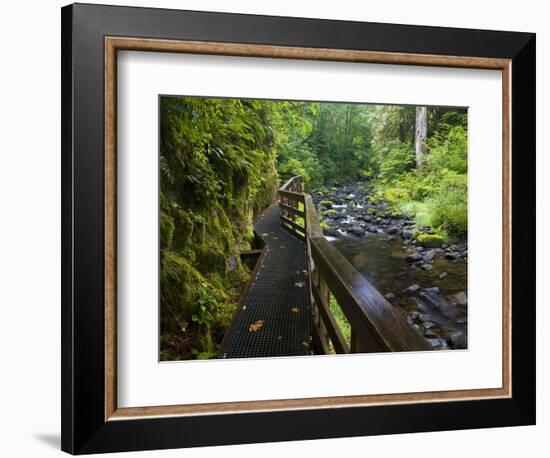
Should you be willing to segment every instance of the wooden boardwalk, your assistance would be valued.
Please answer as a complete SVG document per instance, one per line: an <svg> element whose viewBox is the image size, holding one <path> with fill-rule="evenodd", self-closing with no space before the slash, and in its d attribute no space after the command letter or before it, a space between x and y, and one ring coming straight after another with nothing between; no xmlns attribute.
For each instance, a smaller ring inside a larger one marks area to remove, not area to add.
<svg viewBox="0 0 550 458"><path fill-rule="evenodd" d="M242 308L232 328L222 358L239 358L310 355L314 353L311 337L311 315L306 250L304 242L283 229L280 224L280 210L277 204L268 208L255 224L255 231L265 240L266 250L256 275L244 300Z"/></svg>

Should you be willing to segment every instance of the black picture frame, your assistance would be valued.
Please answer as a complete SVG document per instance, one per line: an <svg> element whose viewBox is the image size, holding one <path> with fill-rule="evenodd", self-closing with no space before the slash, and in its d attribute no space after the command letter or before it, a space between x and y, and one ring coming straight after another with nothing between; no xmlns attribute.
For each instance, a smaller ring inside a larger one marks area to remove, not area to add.
<svg viewBox="0 0 550 458"><path fill-rule="evenodd" d="M535 34L526 33L278 17L79 4L62 7L62 348L62 450L75 454L326 438L535 424L535 100ZM106 421L104 409L105 388L104 259L104 36L130 37L373 51L384 52L511 59L512 222L512 394L510 398L317 409L150 418Z"/></svg>

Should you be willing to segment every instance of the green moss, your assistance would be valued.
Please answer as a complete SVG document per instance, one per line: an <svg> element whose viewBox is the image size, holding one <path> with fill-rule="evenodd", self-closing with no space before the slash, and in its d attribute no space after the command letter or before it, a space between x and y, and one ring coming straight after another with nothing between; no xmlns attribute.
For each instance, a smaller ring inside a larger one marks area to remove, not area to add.
<svg viewBox="0 0 550 458"><path fill-rule="evenodd" d="M175 230L173 231L172 246L175 251L184 250L187 244L190 242L194 227L194 223L192 218L188 212L177 208L172 211Z"/></svg>
<svg viewBox="0 0 550 458"><path fill-rule="evenodd" d="M227 265L225 253L215 247L205 246L201 246L196 251L197 256L196 261L200 267L200 271L206 274L212 271L224 276L226 275Z"/></svg>
<svg viewBox="0 0 550 458"><path fill-rule="evenodd" d="M326 209L328 210L324 210L323 213L325 215L333 215L338 213L337 210L333 209Z"/></svg>
<svg viewBox="0 0 550 458"><path fill-rule="evenodd" d="M249 271L240 261L239 252L250 248L253 240L253 223L255 216L274 200L277 188L276 156L273 133L268 128L271 105L256 101L243 102L229 99L161 98L160 192L161 300L161 359L167 360L211 357L215 355L249 276Z"/></svg>
<svg viewBox="0 0 550 458"><path fill-rule="evenodd" d="M395 207L390 207L388 211L392 217L398 217L402 216L402 214L400 210Z"/></svg>
<svg viewBox="0 0 550 458"><path fill-rule="evenodd" d="M350 201L354 199L354 195L352 194L347 194L349 195L345 196L345 199L349 201Z"/></svg>
<svg viewBox="0 0 550 458"><path fill-rule="evenodd" d="M327 223L323 222L322 223L321 221L320 226L323 231L329 230L330 228L330 227Z"/></svg>
<svg viewBox="0 0 550 458"><path fill-rule="evenodd" d="M328 200L324 200L320 201L320 206L324 208L330 209L333 206L332 201Z"/></svg>
<svg viewBox="0 0 550 458"><path fill-rule="evenodd" d="M446 242L443 236L435 234L419 234L416 239L419 244L428 248L439 248Z"/></svg>
<svg viewBox="0 0 550 458"><path fill-rule="evenodd" d="M161 212L160 217L160 233L161 249L165 249L170 248L175 228L174 219L170 216L165 213Z"/></svg>

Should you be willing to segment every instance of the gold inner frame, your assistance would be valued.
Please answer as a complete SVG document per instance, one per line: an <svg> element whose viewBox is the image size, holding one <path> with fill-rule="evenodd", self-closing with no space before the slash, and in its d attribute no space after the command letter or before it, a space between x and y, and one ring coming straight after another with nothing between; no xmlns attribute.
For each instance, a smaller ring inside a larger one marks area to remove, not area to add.
<svg viewBox="0 0 550 458"><path fill-rule="evenodd" d="M105 393L104 402L105 420L131 419L155 416L170 416L220 414L240 412L329 408L391 404L470 400L512 397L511 348L512 343L511 326L511 59L393 53L353 50L310 48L206 42L114 37L105 37L104 99L104 162L105 264L104 269L105 309ZM276 400L118 408L117 403L117 382L116 267L117 228L116 224L117 200L116 161L117 67L117 50L123 50L272 58L409 65L436 66L501 70L502 74L502 212L503 243L502 250L503 259L502 272L503 277L502 304L503 319L502 334L502 376L503 384L501 388L421 392L397 394L363 395Z"/></svg>

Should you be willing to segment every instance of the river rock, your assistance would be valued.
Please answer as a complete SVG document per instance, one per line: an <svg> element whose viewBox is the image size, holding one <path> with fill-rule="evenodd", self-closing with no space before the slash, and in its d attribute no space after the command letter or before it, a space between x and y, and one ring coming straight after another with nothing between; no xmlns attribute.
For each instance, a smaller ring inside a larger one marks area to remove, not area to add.
<svg viewBox="0 0 550 458"><path fill-rule="evenodd" d="M384 295L385 299L389 301L393 300L395 298L395 294L391 293L388 293Z"/></svg>
<svg viewBox="0 0 550 458"><path fill-rule="evenodd" d="M425 329L424 332L424 336L428 338L436 338L437 336L437 334L434 330L430 329Z"/></svg>
<svg viewBox="0 0 550 458"><path fill-rule="evenodd" d="M448 348L447 342L444 339L440 338L428 338L427 340L432 347L435 348L440 347L440 349L444 349Z"/></svg>
<svg viewBox="0 0 550 458"><path fill-rule="evenodd" d="M425 321L427 322L423 322L423 325L425 329L430 329L434 327L435 325L435 323L430 321Z"/></svg>
<svg viewBox="0 0 550 458"><path fill-rule="evenodd" d="M410 253L412 254L408 254L405 259L408 262L417 262L422 260L422 256L420 254L414 253Z"/></svg>
<svg viewBox="0 0 550 458"><path fill-rule="evenodd" d="M446 278L448 276L447 272L442 272L441 274L440 272L439 278L442 279Z"/></svg>
<svg viewBox="0 0 550 458"><path fill-rule="evenodd" d="M435 250L432 249L424 253L423 258L423 260L427 263L433 260L436 254Z"/></svg>
<svg viewBox="0 0 550 458"><path fill-rule="evenodd" d="M426 263L427 264L423 264L422 263L421 268L426 271L431 271L433 269L433 265Z"/></svg>
<svg viewBox="0 0 550 458"><path fill-rule="evenodd" d="M431 294L438 294L440 293L440 289L437 287L429 287L424 289L424 292Z"/></svg>
<svg viewBox="0 0 550 458"><path fill-rule="evenodd" d="M348 229L348 231L352 234L357 236L361 236L365 235L365 230L359 226L357 225L355 225Z"/></svg>
<svg viewBox="0 0 550 458"><path fill-rule="evenodd" d="M459 330L452 333L448 336L447 340L450 346L455 349L463 349L467 348L467 337L465 332L460 330Z"/></svg>
<svg viewBox="0 0 550 458"><path fill-rule="evenodd" d="M393 227L388 228L387 233L391 235L397 234L399 230L400 229L396 226L391 226Z"/></svg>
<svg viewBox="0 0 550 458"><path fill-rule="evenodd" d="M454 302L459 305L466 305L467 303L467 296L465 292L459 292L452 296L451 299Z"/></svg>
<svg viewBox="0 0 550 458"><path fill-rule="evenodd" d="M403 230L401 233L401 237L404 239L411 239L412 237L412 231L408 230Z"/></svg>
<svg viewBox="0 0 550 458"><path fill-rule="evenodd" d="M326 236L336 237L340 235L340 234L338 231L338 230L331 228L327 229L323 229L323 234Z"/></svg>
<svg viewBox="0 0 550 458"><path fill-rule="evenodd" d="M456 260L458 259L458 255L455 253L448 251L445 254L445 258L451 260Z"/></svg>
<svg viewBox="0 0 550 458"><path fill-rule="evenodd" d="M457 245L456 249L461 253L462 253L466 252L468 248L467 245L468 244L463 243L458 245Z"/></svg>
<svg viewBox="0 0 550 458"><path fill-rule="evenodd" d="M419 321L424 322L430 321L432 317L429 314L419 313L418 318Z"/></svg>
<svg viewBox="0 0 550 458"><path fill-rule="evenodd" d="M420 288L417 284L413 284L404 290L404 292L411 294L413 294L417 292Z"/></svg>

